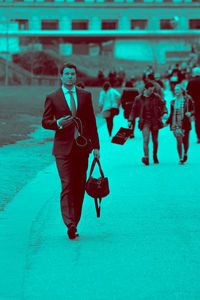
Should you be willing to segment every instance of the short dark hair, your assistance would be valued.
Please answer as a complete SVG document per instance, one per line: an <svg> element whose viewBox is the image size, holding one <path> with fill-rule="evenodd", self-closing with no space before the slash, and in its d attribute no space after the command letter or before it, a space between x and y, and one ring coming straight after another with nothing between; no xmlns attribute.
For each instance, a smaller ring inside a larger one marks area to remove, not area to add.
<svg viewBox="0 0 200 300"><path fill-rule="evenodd" d="M155 77L153 73L151 73L148 77L149 80L155 80Z"/></svg>
<svg viewBox="0 0 200 300"><path fill-rule="evenodd" d="M155 87L155 84L153 82L149 81L145 84L145 89L152 88L150 87Z"/></svg>
<svg viewBox="0 0 200 300"><path fill-rule="evenodd" d="M65 63L60 70L60 74L63 75L63 72L65 68L67 68L74 69L77 74L77 68L74 64L66 63Z"/></svg>
<svg viewBox="0 0 200 300"><path fill-rule="evenodd" d="M134 87L133 86L133 85L132 81L128 80L127 82L126 80L125 87L130 88Z"/></svg>
<svg viewBox="0 0 200 300"><path fill-rule="evenodd" d="M108 81L106 81L103 86L103 89L106 93L108 90L111 86L110 82Z"/></svg>

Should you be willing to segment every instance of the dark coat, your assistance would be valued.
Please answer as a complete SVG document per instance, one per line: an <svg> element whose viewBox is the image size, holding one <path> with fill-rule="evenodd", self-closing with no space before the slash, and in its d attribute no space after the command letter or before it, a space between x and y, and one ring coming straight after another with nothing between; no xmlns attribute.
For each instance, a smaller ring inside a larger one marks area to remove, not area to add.
<svg viewBox="0 0 200 300"><path fill-rule="evenodd" d="M153 124L153 129L156 130L163 128L162 117L166 112L167 114L166 101L162 100L162 98L157 93L153 93L150 97L152 97L153 105L154 109L152 122ZM145 101L146 99L147 98L142 95L140 95L136 97L136 98L131 111L129 119L130 122L136 118L137 117L139 117L140 118L139 123L139 129L142 130L145 122L144 115L145 106L146 102Z"/></svg>
<svg viewBox="0 0 200 300"><path fill-rule="evenodd" d="M196 116L200 117L200 76L196 76L190 80L189 81L186 89L188 94L189 95L190 95L194 103L195 116Z"/></svg>
<svg viewBox="0 0 200 300"><path fill-rule="evenodd" d="M43 113L42 126L46 129L55 130L55 135L53 149L53 155L57 156L64 155L68 155L71 151L74 140L74 131L75 123L72 121L66 128L60 129L57 125L57 120L63 117L71 114L71 112L65 98L62 88L60 88L46 97L44 115ZM82 122L83 127L83 131L82 135L87 139L89 145L88 149L89 153L93 149L100 149L95 116L94 114L92 102L91 93L81 89L76 88L78 105L76 115Z"/></svg>
<svg viewBox="0 0 200 300"><path fill-rule="evenodd" d="M133 88L127 88L123 90L121 97L121 103L122 107L124 110L124 118L127 119L128 119L130 114L133 103L135 100L135 99L139 94L138 90L137 90Z"/></svg>
<svg viewBox="0 0 200 300"><path fill-rule="evenodd" d="M192 116L194 112L193 103L191 97L187 95L185 95L184 98L184 116L182 124L182 129L187 131L191 130L191 121L189 116L188 118L185 114L185 113L190 112ZM170 129L172 130L173 118L174 114L174 110L175 100L172 100L171 103L170 110L170 114L168 120L167 118L166 124L168 124L170 125Z"/></svg>

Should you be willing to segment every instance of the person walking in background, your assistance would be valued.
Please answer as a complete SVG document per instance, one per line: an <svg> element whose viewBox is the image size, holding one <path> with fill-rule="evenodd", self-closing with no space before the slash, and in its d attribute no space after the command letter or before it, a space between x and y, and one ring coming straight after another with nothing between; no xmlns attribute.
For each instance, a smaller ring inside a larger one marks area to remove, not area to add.
<svg viewBox="0 0 200 300"><path fill-rule="evenodd" d="M162 117L167 113L166 102L160 96L156 91L155 86L153 82L147 82L144 87L142 93L138 96L137 96L133 105L129 119L129 122L132 122L136 116L139 116L139 128L142 132L143 136L143 140L144 158L143 156L142 161L145 165L149 165L149 148L150 132L152 136L153 148L153 159L155 164L159 163L157 155L158 145L158 137L159 129L163 128Z"/></svg>
<svg viewBox="0 0 200 300"><path fill-rule="evenodd" d="M200 144L200 67L195 67L193 70L193 78L189 80L189 81L186 88L187 93L191 96L194 103L194 111L195 125L195 129L197 137L197 143Z"/></svg>
<svg viewBox="0 0 200 300"><path fill-rule="evenodd" d="M125 88L123 90L121 97L121 105L124 111L124 118L128 120L129 120L129 116L131 111L131 109L135 100L135 99L139 94L138 90L135 88L134 87L132 82L131 81L127 81L125 84ZM129 125L132 130L132 135L131 133L130 138L134 138L135 120L136 119L133 119L131 124Z"/></svg>
<svg viewBox="0 0 200 300"><path fill-rule="evenodd" d="M61 199L61 211L63 220L68 229L68 233L69 239L74 239L78 236L77 231L77 226L81 217L82 206L84 197L86 181L86 174L88 166L88 161L89 153L93 150L94 157L98 159L100 157L99 152L99 148L100 148L95 116L94 114L91 93L88 92L75 86L76 82L77 69L75 65L71 64L64 64L60 72L60 76L62 83L62 87L50 94L46 97L44 113L43 112L42 126L46 129L55 130L55 134L53 150L53 154L56 160L56 163L62 186ZM86 146L78 147L78 137L80 139L80 134L82 134L81 138ZM78 129L75 124L79 124Z"/></svg>
<svg viewBox="0 0 200 300"><path fill-rule="evenodd" d="M181 72L179 68L179 64L175 64L175 66L172 66L171 69L168 70L168 75L170 87L171 91L173 95L175 94L174 87L175 89L175 85L180 84L183 79L182 73Z"/></svg>
<svg viewBox="0 0 200 300"><path fill-rule="evenodd" d="M113 124L113 120L115 115L119 114L120 98L121 94L115 89L111 87L111 84L107 81L106 81L103 86L103 88L100 92L99 101L99 112L102 112L103 118L106 120L108 132L110 137L112 136Z"/></svg>
<svg viewBox="0 0 200 300"><path fill-rule="evenodd" d="M148 65L144 71L142 77L142 81L143 79L144 84L148 81L149 81L152 76L154 77L154 71L152 66L150 65ZM149 77L150 75L150 79Z"/></svg>
<svg viewBox="0 0 200 300"><path fill-rule="evenodd" d="M158 84L159 84L164 94L165 85L163 81L163 79L162 81L159 73L155 73L154 77L154 81Z"/></svg>
<svg viewBox="0 0 200 300"><path fill-rule="evenodd" d="M180 164L184 164L187 160L187 154L189 146L189 133L191 129L191 122L190 117L192 116L193 112L193 103L191 97L187 95L180 84L179 84L175 86L175 97L171 102L170 113L169 117L166 121L165 125L171 124L170 125L170 129L172 130L177 141L177 149L180 161L179 162ZM181 154L183 154L182 147L184 148L184 155Z"/></svg>

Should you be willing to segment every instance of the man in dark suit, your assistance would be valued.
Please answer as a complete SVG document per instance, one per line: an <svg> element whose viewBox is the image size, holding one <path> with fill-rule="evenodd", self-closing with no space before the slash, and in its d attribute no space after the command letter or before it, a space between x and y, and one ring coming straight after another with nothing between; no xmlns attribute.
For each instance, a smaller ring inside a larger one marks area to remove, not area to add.
<svg viewBox="0 0 200 300"><path fill-rule="evenodd" d="M189 81L186 89L188 94L192 97L192 99L194 102L194 108L195 124L195 128L197 136L197 143L200 144L200 67L195 67L193 70L193 78L190 80Z"/></svg>
<svg viewBox="0 0 200 300"><path fill-rule="evenodd" d="M70 64L65 64L60 71L60 77L63 85L57 90L46 97L44 115L43 113L42 126L46 129L55 130L55 134L53 150L53 154L55 157L58 171L61 181L62 186L61 199L61 209L63 220L68 229L68 235L70 239L74 239L78 236L77 232L77 228L81 215L83 201L84 197L89 153L93 150L94 157L99 159L99 139L97 130L96 121L93 109L91 93L88 92L75 86L77 70L75 65ZM81 143L87 142L87 145L82 147L77 145L78 139L81 139Z"/></svg>

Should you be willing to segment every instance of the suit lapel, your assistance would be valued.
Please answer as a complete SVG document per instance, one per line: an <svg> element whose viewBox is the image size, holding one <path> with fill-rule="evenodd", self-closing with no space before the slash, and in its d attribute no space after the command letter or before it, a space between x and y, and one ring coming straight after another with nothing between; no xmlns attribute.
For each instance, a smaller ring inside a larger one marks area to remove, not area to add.
<svg viewBox="0 0 200 300"><path fill-rule="evenodd" d="M65 108L70 115L71 113L71 111L68 105L63 92L62 88L60 88L57 93L58 98L57 96L57 98L59 102L59 104L60 106Z"/></svg>
<svg viewBox="0 0 200 300"><path fill-rule="evenodd" d="M82 91L80 89L76 88L77 100L77 110L76 115L80 115L79 114L81 110L82 104Z"/></svg>

